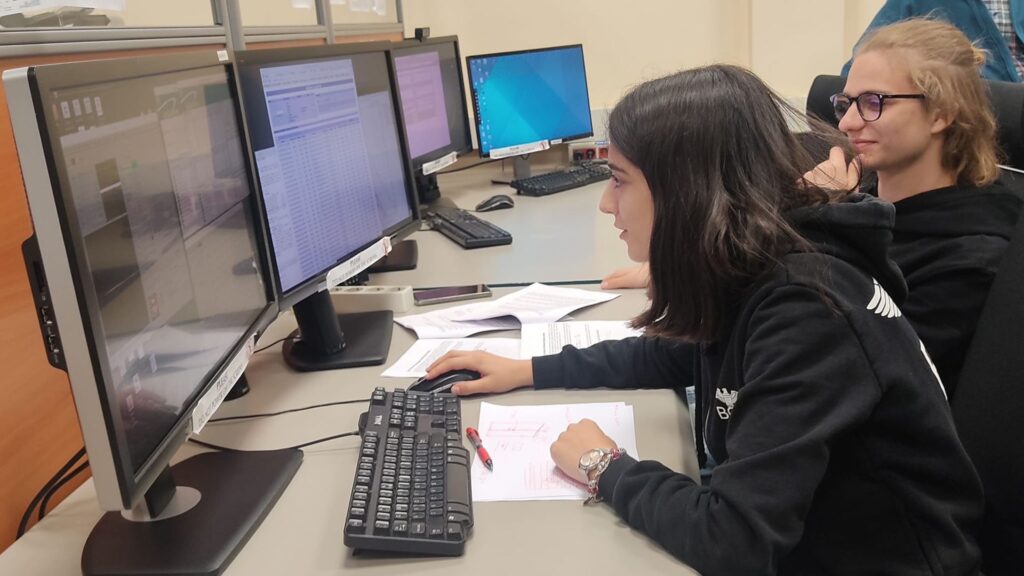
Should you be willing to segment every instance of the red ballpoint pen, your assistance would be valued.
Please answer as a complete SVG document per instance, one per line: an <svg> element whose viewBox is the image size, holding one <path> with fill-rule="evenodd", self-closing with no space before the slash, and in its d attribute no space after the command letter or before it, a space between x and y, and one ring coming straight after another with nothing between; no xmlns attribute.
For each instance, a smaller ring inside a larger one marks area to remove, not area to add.
<svg viewBox="0 0 1024 576"><path fill-rule="evenodd" d="M469 439L475 448L477 452L478 457L488 470L493 471L493 462L487 451L483 446L478 432L473 427L466 427L466 434Z"/></svg>

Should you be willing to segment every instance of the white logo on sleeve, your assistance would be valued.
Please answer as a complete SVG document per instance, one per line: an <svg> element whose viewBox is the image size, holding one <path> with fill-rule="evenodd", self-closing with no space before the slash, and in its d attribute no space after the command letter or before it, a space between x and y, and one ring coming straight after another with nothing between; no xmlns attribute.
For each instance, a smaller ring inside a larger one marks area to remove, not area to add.
<svg viewBox="0 0 1024 576"><path fill-rule="evenodd" d="M738 391L731 391L725 388L718 388L716 391L716 399L726 406L717 406L715 407L719 417L723 420L728 420L730 417L737 399Z"/></svg>
<svg viewBox="0 0 1024 576"><path fill-rule="evenodd" d="M921 350L944 395L948 402L948 395L942 382L939 374L936 367L932 361L922 341L919 340Z"/></svg>
<svg viewBox="0 0 1024 576"><path fill-rule="evenodd" d="M876 314L886 318L894 318L902 316L901 312L888 294L877 281L873 279L874 289L874 293L870 302L868 303L867 308Z"/></svg>

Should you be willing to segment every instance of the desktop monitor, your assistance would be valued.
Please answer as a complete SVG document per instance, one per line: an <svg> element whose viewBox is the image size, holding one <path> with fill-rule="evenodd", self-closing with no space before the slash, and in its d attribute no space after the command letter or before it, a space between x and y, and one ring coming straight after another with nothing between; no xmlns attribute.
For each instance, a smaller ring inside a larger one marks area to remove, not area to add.
<svg viewBox="0 0 1024 576"><path fill-rule="evenodd" d="M492 158L521 157L567 140L590 137L593 132L582 45L567 46L466 57L480 154ZM516 163L516 179L529 177L528 163Z"/></svg>
<svg viewBox="0 0 1024 576"><path fill-rule="evenodd" d="M420 202L425 204L440 198L436 175L437 171L453 163L458 155L472 150L472 144L458 41L457 35L423 40L410 39L393 45L389 51L395 90L399 96L405 137L415 176Z"/></svg>
<svg viewBox="0 0 1024 576"><path fill-rule="evenodd" d="M55 367L67 370L100 506L109 511L92 531L83 551L82 568L86 574L139 573L210 573L228 564L285 488L301 461L301 451L205 453L169 467L169 461L187 437L201 427L245 367L256 334L276 317L277 308L265 276L265 256L230 68L214 53L193 54L38 66L7 71L3 77L34 229L23 248L48 358Z"/></svg>
<svg viewBox="0 0 1024 576"><path fill-rule="evenodd" d="M287 364L302 371L382 364L386 360L392 329L392 314L389 310L336 315L327 289L353 276L384 254L384 245L417 227L418 204L399 126L397 105L390 84L386 50L390 43L365 43L237 52L236 57L245 121L255 163L280 307L293 307L299 329L282 347Z"/></svg>

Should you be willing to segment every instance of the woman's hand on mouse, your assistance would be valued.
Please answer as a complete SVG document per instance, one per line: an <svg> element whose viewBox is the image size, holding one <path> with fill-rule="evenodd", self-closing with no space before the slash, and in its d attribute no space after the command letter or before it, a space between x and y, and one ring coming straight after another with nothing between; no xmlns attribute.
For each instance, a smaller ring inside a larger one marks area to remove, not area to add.
<svg viewBox="0 0 1024 576"><path fill-rule="evenodd" d="M477 380L457 382L451 389L452 393L460 396L483 393L498 393L510 391L518 388L531 386L533 382L532 360L515 360L479 351L450 351L436 361L428 368L426 377L432 379L446 372L461 369L467 369L479 372L482 376Z"/></svg>

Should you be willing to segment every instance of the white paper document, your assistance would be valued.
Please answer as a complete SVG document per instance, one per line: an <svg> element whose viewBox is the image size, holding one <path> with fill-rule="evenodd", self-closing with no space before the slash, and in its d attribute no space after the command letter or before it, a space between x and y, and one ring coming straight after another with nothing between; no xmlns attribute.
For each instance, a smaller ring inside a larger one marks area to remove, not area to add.
<svg viewBox="0 0 1024 576"><path fill-rule="evenodd" d="M479 306L480 302L463 306L438 310L421 314L411 315L395 318L395 322L416 332L418 338L425 339L454 338L463 338L483 332L501 330L514 330L520 328L520 323L517 319L508 317L466 322L456 321L451 318L453 311Z"/></svg>
<svg viewBox="0 0 1024 576"><path fill-rule="evenodd" d="M471 470L473 501L553 500L584 500L587 496L585 486L563 474L556 467L550 456L550 446L567 426L584 418L594 420L606 434L633 457L637 457L633 408L623 403L598 403L531 406L503 406L482 402L480 406L479 431L482 443L491 456L494 470L488 471L474 454Z"/></svg>
<svg viewBox="0 0 1024 576"><path fill-rule="evenodd" d="M544 323L553 322L581 308L609 301L619 296L605 292L572 288L548 286L543 284L536 283L525 288L492 301L478 304L470 309L462 307L452 312L450 318L458 321L479 320L509 316L517 317L522 323Z"/></svg>
<svg viewBox="0 0 1024 576"><path fill-rule="evenodd" d="M474 339L433 339L416 341L409 350L390 367L381 374L385 377L421 377L425 375L427 367L450 350L478 350L513 359L519 359L520 345L519 339L511 338L476 338Z"/></svg>
<svg viewBox="0 0 1024 576"><path fill-rule="evenodd" d="M629 337L642 335L642 331L631 328L626 321L572 321L541 324L523 324L521 335L521 358L528 358L559 353L565 345L572 345L578 348L584 348L605 340L618 340Z"/></svg>

